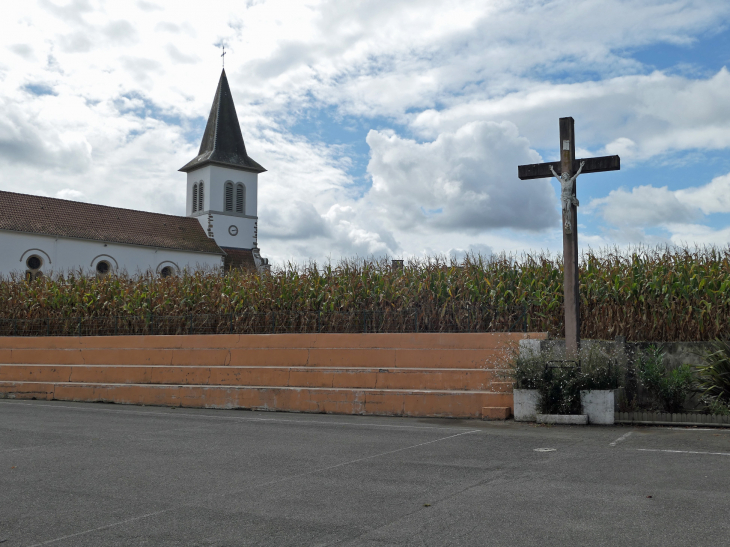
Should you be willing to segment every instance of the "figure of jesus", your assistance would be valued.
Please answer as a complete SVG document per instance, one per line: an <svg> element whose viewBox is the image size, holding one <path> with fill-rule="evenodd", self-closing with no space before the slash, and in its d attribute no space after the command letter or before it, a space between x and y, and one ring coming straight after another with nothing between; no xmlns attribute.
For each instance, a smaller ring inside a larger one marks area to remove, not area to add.
<svg viewBox="0 0 730 547"><path fill-rule="evenodd" d="M565 220L564 229L566 234L572 233L570 209L571 205L579 206L579 202L574 191L574 182L581 173L585 161L581 161L580 166L576 174L571 177L569 173L565 172L560 175L558 175L550 164L550 169L553 174L561 182L561 200L563 215Z"/></svg>

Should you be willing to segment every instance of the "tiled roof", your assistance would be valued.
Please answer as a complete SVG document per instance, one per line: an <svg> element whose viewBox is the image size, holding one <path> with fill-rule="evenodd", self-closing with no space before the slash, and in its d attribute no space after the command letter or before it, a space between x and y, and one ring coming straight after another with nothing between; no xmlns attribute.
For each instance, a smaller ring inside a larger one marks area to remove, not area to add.
<svg viewBox="0 0 730 547"><path fill-rule="evenodd" d="M259 173L266 171L263 167L248 156L246 150L225 70L223 70L219 82L200 147L198 155L183 167L179 171L188 172L211 163Z"/></svg>
<svg viewBox="0 0 730 547"><path fill-rule="evenodd" d="M244 249L221 247L226 254L224 261L224 270L239 269L254 271L256 271L256 266L253 254L252 249Z"/></svg>
<svg viewBox="0 0 730 547"><path fill-rule="evenodd" d="M208 237L196 218L160 214L78 202L46 197L0 191L0 230L5 230L100 241L207 253L224 254L214 240Z"/></svg>

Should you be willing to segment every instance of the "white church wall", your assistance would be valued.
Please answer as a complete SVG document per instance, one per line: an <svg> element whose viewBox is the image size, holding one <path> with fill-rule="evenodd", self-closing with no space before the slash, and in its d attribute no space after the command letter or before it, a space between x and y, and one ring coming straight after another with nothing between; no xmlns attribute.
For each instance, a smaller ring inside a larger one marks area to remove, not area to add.
<svg viewBox="0 0 730 547"><path fill-rule="evenodd" d="M213 238L219 246L249 249L256 245L257 215L257 173L227 168L215 165L209 165L188 173L188 184L187 215L196 217L205 231ZM231 182L235 185L241 182L245 187L245 209L243 214L225 210L225 186L227 182ZM204 186L204 207L202 211L192 212L193 185L203 180Z"/></svg>
<svg viewBox="0 0 730 547"><path fill-rule="evenodd" d="M7 277L13 272L24 275L27 270L26 261L32 254L37 256L43 261L39 270L45 275L64 273L81 269L87 274L96 275L96 264L103 260L109 263L112 270L119 273L126 272L132 275L150 270L159 273L163 267L170 266L176 274L183 270L210 269L220 268L223 264L223 257L219 255L110 243L90 240L74 239L6 231L0 231L0 239L2 250L0 257L0 275Z"/></svg>
<svg viewBox="0 0 730 547"><path fill-rule="evenodd" d="M256 246L256 242L257 220L249 218L224 214L207 213L196 217L203 228L208 234L213 234L214 239L219 246L224 247L230 247L242 249L250 249Z"/></svg>
<svg viewBox="0 0 730 547"><path fill-rule="evenodd" d="M249 172L212 165L209 169L211 192L210 191L211 204L209 209L214 212L225 212L225 183L230 182L235 184L242 183L245 187L245 210L243 214L249 216L257 216L257 173ZM226 212L227 215L233 212Z"/></svg>
<svg viewBox="0 0 730 547"><path fill-rule="evenodd" d="M209 188L210 178L210 166L206 166L193 172L187 173L187 188L186 211L186 216L195 216L201 214L210 208L210 192ZM194 184L198 184L202 181L204 184L204 192L203 194L204 200L202 212L197 210L193 212L192 208L193 188Z"/></svg>
<svg viewBox="0 0 730 547"><path fill-rule="evenodd" d="M212 224L216 243L222 247L230 247L246 249L250 249L255 246L254 235L256 219L244 218L227 215L214 214Z"/></svg>
<svg viewBox="0 0 730 547"><path fill-rule="evenodd" d="M186 212L188 216L195 216L209 212L232 214L242 216L257 217L257 173L226 168L214 165L210 165L187 173L187 203ZM244 214L225 212L225 184L230 181L235 184L242 183L245 187L245 210ZM192 206L193 185L200 182L204 181L204 210L193 213Z"/></svg>

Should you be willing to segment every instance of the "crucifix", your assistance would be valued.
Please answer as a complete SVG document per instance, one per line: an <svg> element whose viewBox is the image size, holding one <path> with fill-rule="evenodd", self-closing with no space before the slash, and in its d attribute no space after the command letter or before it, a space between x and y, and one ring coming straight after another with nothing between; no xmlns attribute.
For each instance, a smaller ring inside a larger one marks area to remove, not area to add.
<svg viewBox="0 0 730 547"><path fill-rule="evenodd" d="M555 177L561 182L561 195L564 271L564 299L566 354L566 359L577 359L580 340L580 312L578 262L577 208L579 204L576 194L576 179L581 174L620 170L620 157L616 155L575 160L574 120L571 116L559 119L560 131L560 161L547 163L518 166L518 177L522 180Z"/></svg>
<svg viewBox="0 0 730 547"><path fill-rule="evenodd" d="M222 65L224 69L225 56L226 54L225 50L225 46L222 46L222 55L221 53L222 61Z"/></svg>

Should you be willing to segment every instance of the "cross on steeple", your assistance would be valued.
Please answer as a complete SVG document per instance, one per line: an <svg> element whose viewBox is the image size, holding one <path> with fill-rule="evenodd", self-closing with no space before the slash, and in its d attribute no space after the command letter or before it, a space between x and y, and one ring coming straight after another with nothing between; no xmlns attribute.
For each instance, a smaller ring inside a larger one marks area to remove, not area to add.
<svg viewBox="0 0 730 547"><path fill-rule="evenodd" d="M222 46L222 55L221 53L222 61L222 65L224 69L225 63L225 58L224 56L226 55L225 46Z"/></svg>

